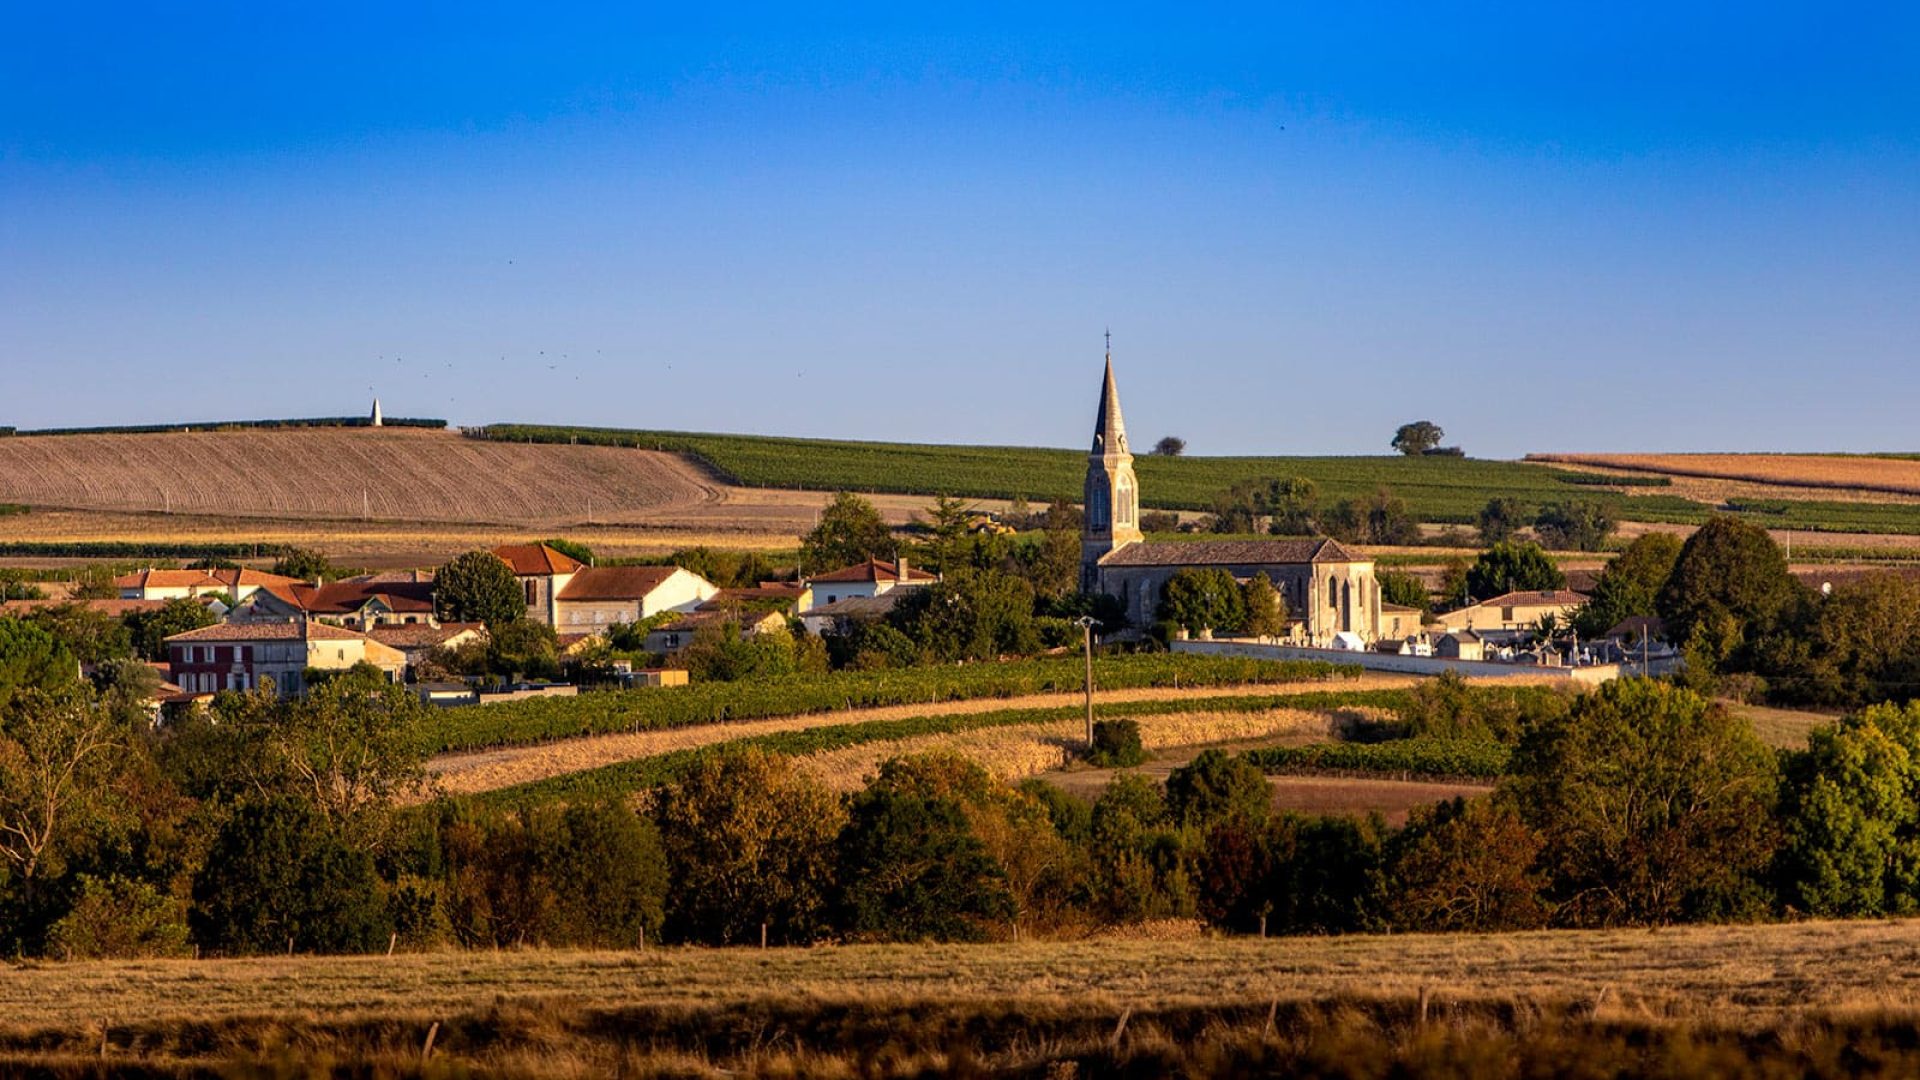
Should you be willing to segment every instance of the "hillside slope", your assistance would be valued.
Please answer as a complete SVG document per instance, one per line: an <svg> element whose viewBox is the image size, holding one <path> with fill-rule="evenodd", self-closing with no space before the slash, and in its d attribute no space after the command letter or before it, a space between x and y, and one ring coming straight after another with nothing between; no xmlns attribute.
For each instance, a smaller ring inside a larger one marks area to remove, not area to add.
<svg viewBox="0 0 1920 1080"><path fill-rule="evenodd" d="M695 509L725 496L699 468L680 455L590 446L503 444L421 429L313 429L86 435L0 438L0 501L77 509L321 520L530 523L575 520L620 521Z"/></svg>

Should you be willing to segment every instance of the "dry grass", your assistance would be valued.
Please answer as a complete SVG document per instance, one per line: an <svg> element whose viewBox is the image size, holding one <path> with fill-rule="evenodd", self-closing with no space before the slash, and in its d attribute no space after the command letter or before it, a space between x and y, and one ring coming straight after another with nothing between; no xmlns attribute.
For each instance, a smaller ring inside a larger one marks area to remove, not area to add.
<svg viewBox="0 0 1920 1080"><path fill-rule="evenodd" d="M1078 718L1054 722L910 737L906 739L847 747L799 758L798 765L838 791L857 790L878 773L880 764L896 756L934 751L952 752L980 764L997 779L1010 783L1063 767L1084 743L1084 720ZM1330 738L1344 722L1334 713L1281 708L1254 712L1200 712L1138 716L1143 744L1149 751L1211 743L1265 741L1285 735L1312 741Z"/></svg>
<svg viewBox="0 0 1920 1080"><path fill-rule="evenodd" d="M1872 502L1911 502L1920 499L1920 461L1881 458L1783 454L1532 454L1527 459L1565 465L1590 467L1596 471L1614 471L1716 481L1731 481L1762 486L1767 496ZM1677 486L1668 492L1690 498L1696 497ZM1722 499L1737 492L1721 493ZM1782 488L1803 489L1796 493Z"/></svg>
<svg viewBox="0 0 1920 1080"><path fill-rule="evenodd" d="M962 946L850 946L803 949L649 949L643 952L523 951L354 957L39 963L12 966L0 980L0 1016L10 1028L139 1023L293 1012L317 1016L446 1014L506 1000L588 995L602 1004L696 1005L787 996L845 1000L1095 997L1113 1006L1210 1002L1234 998L1266 1000L1275 994L1334 996L1439 989L1462 998L1524 994L1541 1000L1590 1000L1603 989L1634 996L1663 1012L1708 1011L1722 1007L1761 1015L1808 1006L1860 1008L1910 1006L1920 991L1920 922L1900 920L1604 931L1558 931L1489 935L1411 935L1268 939L1114 940Z"/></svg>
<svg viewBox="0 0 1920 1080"><path fill-rule="evenodd" d="M425 1037L434 1030L436 1075L625 1075L1018 1076L1288 1074L1274 1062L1321 1061L1314 1075L1459 1077L1565 1075L1568 1064L1592 1053L1627 1062L1653 1047L1658 1063L1629 1070L1593 1062L1593 1075L1748 1075L1750 1059L1785 1062L1768 1075L1847 1076L1887 1060L1881 1075L1910 1075L1920 985L1920 923L1861 922L1491 935L1226 940L1166 933L1068 943L616 952L445 953L413 956L21 965L0 978L0 1069L79 1077L138 1066L152 1075L421 1075Z"/></svg>
<svg viewBox="0 0 1920 1080"><path fill-rule="evenodd" d="M693 749L753 736L869 722L931 716L954 716L1032 708L1052 708L1078 704L1083 698L1077 692L864 709L634 733L588 736L545 744L441 755L428 764L443 790L458 794L488 791L679 750ZM1149 702L1237 696L1217 689L1139 688L1095 693L1096 702ZM1339 683L1340 691L1405 688L1420 680L1411 676L1367 676ZM1325 692L1327 684L1320 682L1299 685L1301 692ZM992 741L1007 737L1009 728L978 733ZM1286 693L1288 684L1259 687L1260 694ZM898 749L901 742L881 744Z"/></svg>
<svg viewBox="0 0 1920 1080"><path fill-rule="evenodd" d="M1785 749L1805 749L1809 735L1814 728L1833 723L1838 717L1837 713L1782 709L1731 702L1727 702L1728 707L1736 714L1745 718L1751 723L1757 735L1770 746Z"/></svg>

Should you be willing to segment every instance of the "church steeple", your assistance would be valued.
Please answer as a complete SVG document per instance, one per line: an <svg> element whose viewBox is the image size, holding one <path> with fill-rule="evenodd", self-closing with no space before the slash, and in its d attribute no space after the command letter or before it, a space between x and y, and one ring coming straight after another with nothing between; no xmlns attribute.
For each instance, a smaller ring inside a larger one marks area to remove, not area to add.
<svg viewBox="0 0 1920 1080"><path fill-rule="evenodd" d="M1082 543L1082 588L1092 590L1096 585L1098 562L1113 551L1144 539L1139 527L1138 490L1109 348L1084 486L1084 521Z"/></svg>

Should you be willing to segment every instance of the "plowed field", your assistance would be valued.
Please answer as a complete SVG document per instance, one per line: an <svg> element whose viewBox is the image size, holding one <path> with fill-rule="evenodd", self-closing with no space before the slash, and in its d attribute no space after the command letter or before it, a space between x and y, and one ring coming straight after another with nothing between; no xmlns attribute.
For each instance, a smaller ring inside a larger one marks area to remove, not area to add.
<svg viewBox="0 0 1920 1080"><path fill-rule="evenodd" d="M612 521L720 500L722 494L695 467L676 455L610 448L487 443L448 433L397 429L303 429L291 430L0 438L0 500L40 506L252 517L431 522L534 522L594 519Z"/></svg>

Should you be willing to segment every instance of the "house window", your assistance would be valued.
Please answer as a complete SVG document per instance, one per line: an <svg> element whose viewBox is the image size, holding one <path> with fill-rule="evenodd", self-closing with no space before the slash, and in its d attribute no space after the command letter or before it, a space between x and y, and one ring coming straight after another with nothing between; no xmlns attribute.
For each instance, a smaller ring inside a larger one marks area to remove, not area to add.
<svg viewBox="0 0 1920 1080"><path fill-rule="evenodd" d="M1511 606L1504 606L1501 610L1501 618L1503 622L1513 622L1515 618L1515 608Z"/></svg>
<svg viewBox="0 0 1920 1080"><path fill-rule="evenodd" d="M525 602L528 607L534 607L537 603L537 587L534 580L529 579L524 582Z"/></svg>

